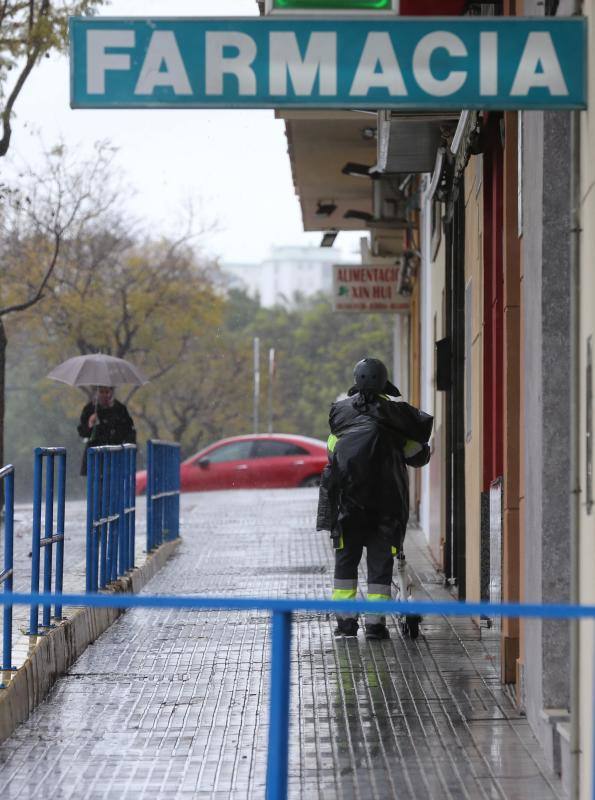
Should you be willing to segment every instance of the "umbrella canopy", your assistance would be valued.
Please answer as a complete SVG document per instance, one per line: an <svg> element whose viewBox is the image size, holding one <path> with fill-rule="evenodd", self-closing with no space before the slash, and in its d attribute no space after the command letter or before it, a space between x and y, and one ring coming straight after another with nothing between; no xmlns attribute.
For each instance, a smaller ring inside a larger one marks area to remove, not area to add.
<svg viewBox="0 0 595 800"><path fill-rule="evenodd" d="M100 353L78 356L69 359L59 365L48 374L48 378L73 386L116 386L125 384L142 385L148 382L140 370L129 362L123 359Z"/></svg>

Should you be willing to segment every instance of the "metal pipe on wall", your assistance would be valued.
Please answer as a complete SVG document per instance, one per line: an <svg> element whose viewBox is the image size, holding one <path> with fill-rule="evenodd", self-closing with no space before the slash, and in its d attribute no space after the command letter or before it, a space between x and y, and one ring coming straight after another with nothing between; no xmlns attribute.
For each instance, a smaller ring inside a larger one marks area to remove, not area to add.
<svg viewBox="0 0 595 800"><path fill-rule="evenodd" d="M580 242L581 224L580 191L581 178L580 165L581 156L580 111L572 111L570 125L571 140L570 211L570 367L571 376L570 389L570 418L571 426L569 486L570 490L570 527L571 573L570 602L577 605L580 601L580 397ZM580 622L572 619L571 623L570 746L571 773L570 778L570 800L580 800L580 747L581 741L580 718L581 709L580 688ZM573 0L573 15L580 15L582 11L582 0Z"/></svg>

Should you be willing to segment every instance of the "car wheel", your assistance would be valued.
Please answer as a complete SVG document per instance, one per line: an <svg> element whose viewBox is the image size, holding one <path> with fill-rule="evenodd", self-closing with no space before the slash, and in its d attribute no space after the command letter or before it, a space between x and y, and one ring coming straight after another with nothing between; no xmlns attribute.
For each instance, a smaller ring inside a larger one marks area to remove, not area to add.
<svg viewBox="0 0 595 800"><path fill-rule="evenodd" d="M318 487L320 484L320 475L313 475L306 478L301 482L300 487Z"/></svg>

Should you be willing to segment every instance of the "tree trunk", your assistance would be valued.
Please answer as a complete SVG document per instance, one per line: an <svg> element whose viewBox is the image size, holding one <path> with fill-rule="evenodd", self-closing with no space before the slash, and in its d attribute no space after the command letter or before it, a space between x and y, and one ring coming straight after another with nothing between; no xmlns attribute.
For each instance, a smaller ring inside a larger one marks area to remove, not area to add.
<svg viewBox="0 0 595 800"><path fill-rule="evenodd" d="M7 340L6 332L2 317L0 317L0 469L4 464L4 432L5 410L5 398L6 388L5 384ZM0 513L4 507L4 493L3 480L0 484Z"/></svg>

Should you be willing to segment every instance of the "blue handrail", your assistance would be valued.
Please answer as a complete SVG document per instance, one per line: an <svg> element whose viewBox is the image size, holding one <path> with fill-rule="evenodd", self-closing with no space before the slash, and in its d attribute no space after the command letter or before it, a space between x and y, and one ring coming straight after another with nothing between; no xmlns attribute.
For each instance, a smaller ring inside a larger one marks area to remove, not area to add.
<svg viewBox="0 0 595 800"><path fill-rule="evenodd" d="M33 509L31 594L39 592L41 550L44 549L44 593L50 593L52 585L53 545L56 544L55 594L57 601L54 610L54 619L62 620L62 604L59 599L62 593L63 583L66 460L66 449L61 447L39 447L34 450L34 486ZM32 603L30 610L29 635L39 635L39 613L38 605ZM46 629L51 628L51 605L43 605L42 627ZM43 470L45 460L45 489L44 538L41 537ZM54 501L57 501L56 525L54 530ZM55 482L56 462L57 464L57 499L55 489Z"/></svg>
<svg viewBox="0 0 595 800"><path fill-rule="evenodd" d="M290 653L292 614L297 611L366 613L438 615L453 616L490 616L551 619L595 619L595 605L585 605L463 602L445 601L441 602L363 601L340 601L297 599L276 599L241 597L212 597L117 594L64 595L62 601L68 605L109 608L133 608L207 610L229 609L242 610L260 610L272 612L272 638L270 716L267 769L266 800L287 800L290 679ZM0 595L0 604L13 605L30 603L51 604L54 596L45 594L35 596L15 593L11 595ZM595 799L595 781L591 798Z"/></svg>
<svg viewBox="0 0 595 800"><path fill-rule="evenodd" d="M105 587L134 567L135 529L136 446L132 444L91 447L87 453L87 511L86 534L86 592L93 592Z"/></svg>
<svg viewBox="0 0 595 800"><path fill-rule="evenodd" d="M0 577L0 584L4 585L5 596L11 594L13 589L13 550L14 528L14 468L11 464L0 469L0 482L3 486L5 502L4 535L4 567ZM2 671L12 670L12 605L5 605L3 612L3 642Z"/></svg>
<svg viewBox="0 0 595 800"><path fill-rule="evenodd" d="M147 486L146 491L147 513L147 552L151 551L162 544L164 540L171 540L179 537L180 501L180 444L150 439L147 444Z"/></svg>

